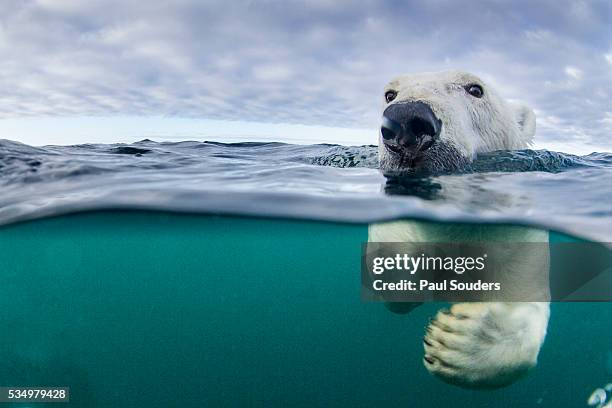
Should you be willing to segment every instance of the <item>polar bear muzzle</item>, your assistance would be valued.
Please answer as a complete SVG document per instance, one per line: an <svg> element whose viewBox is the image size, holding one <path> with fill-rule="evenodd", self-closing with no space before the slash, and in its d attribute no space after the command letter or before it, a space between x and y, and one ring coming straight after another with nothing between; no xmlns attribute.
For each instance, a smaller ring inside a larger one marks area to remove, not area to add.
<svg viewBox="0 0 612 408"><path fill-rule="evenodd" d="M388 174L395 173L407 174L443 173L466 170L477 154L499 150L514 150L528 148L535 134L535 116L532 109L506 101L497 94L494 89L472 74L460 71L441 72L401 75L391 80L385 87L383 102L382 123L379 135L379 161L381 170Z"/></svg>
<svg viewBox="0 0 612 408"><path fill-rule="evenodd" d="M420 101L414 102L402 102L389 105L383 113L381 128L382 140L386 148L393 152L401 155L416 156L431 148L438 139L440 135L442 124L441 120L437 118L429 105Z"/></svg>

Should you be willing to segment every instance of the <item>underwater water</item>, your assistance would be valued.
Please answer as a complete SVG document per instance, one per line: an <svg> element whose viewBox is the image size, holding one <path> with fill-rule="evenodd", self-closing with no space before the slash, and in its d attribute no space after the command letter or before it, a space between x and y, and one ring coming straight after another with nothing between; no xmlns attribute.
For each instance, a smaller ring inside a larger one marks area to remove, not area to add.
<svg viewBox="0 0 612 408"><path fill-rule="evenodd" d="M536 369L515 384L498 390L474 391L448 385L428 374L422 363L424 326L444 304L425 304L408 315L391 314L381 303L362 303L360 296L361 243L367 241L368 223L404 217L446 222L515 223L570 233L551 233L551 241L571 241L580 238L608 242L612 231L609 205L612 155L602 153L581 157L543 151L500 152L481 157L464 174L408 177L384 176L376 168L376 148L245 143L229 145L197 142L161 143L145 141L130 145L93 145L37 148L3 140L0 144L0 294L0 386L70 386L72 402L56 406L93 407L311 406L392 407L584 407L593 390L610 382L612 375L611 308L609 303L552 303L548 334Z"/></svg>
<svg viewBox="0 0 612 408"><path fill-rule="evenodd" d="M461 407L583 407L592 390L610 380L610 305L603 303L553 303L549 332L536 369L526 378L502 390L470 391L446 384L428 374L422 364L424 327L442 304L425 304L407 316L390 313L382 304L360 302L360 243L367 239L367 225L124 211L83 213L6 226L0 231L1 309L3 333L0 351L0 384L71 386L71 405L80 407L323 406L394 406Z"/></svg>

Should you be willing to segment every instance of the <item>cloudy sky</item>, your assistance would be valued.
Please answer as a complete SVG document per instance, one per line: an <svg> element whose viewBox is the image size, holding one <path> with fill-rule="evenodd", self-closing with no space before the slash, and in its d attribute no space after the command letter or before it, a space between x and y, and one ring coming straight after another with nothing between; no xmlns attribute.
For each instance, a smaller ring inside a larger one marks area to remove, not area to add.
<svg viewBox="0 0 612 408"><path fill-rule="evenodd" d="M612 150L612 3L556 0L459 2L450 0L405 1L291 0L157 1L125 0L3 0L0 14L0 136L36 144L88 141L116 141L139 137L230 139L234 137L316 139L359 143L376 141L381 89L394 74L459 68L472 71L497 86L504 97L529 103L537 112L539 146L561 147L577 151Z"/></svg>

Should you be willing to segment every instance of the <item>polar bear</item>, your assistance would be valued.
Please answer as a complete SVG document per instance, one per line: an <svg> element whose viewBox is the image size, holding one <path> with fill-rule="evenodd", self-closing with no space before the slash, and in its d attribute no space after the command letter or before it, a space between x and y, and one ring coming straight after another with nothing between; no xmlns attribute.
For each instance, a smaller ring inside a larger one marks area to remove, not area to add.
<svg viewBox="0 0 612 408"><path fill-rule="evenodd" d="M531 108L507 102L479 78L466 72L452 71L401 76L392 80L385 88L379 151L381 169L386 172L446 172L456 170L470 162L478 153L499 150L526 148L532 141L535 131L535 116ZM426 328L424 339L424 365L431 373L450 383L471 388L495 388L511 384L536 365L538 355L546 334L549 316L548 267L548 252L515 253L510 249L500 256L508 265L503 275L509 284L520 278L532 283L543 302L491 302L457 303L437 313ZM370 225L368 241L373 242L463 242L548 242L548 232L519 226L492 226L457 224L442 224L412 221L394 221ZM400 313L406 313L419 304L409 303L389 304L388 309ZM445 189L444 185L437 194L456 194L457 186ZM516 259L525 260L517 264Z"/></svg>

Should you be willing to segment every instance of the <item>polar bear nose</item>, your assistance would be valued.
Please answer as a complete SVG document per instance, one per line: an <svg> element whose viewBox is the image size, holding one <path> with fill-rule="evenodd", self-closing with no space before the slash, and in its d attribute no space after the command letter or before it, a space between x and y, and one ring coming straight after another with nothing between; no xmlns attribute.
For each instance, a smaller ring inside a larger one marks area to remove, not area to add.
<svg viewBox="0 0 612 408"><path fill-rule="evenodd" d="M392 150L396 150L401 148L415 151L424 151L431 147L439 136L441 129L441 122L435 115L430 106L422 102L418 101L416 102L403 102L392 104L385 109L382 120L381 129L384 144Z"/></svg>

